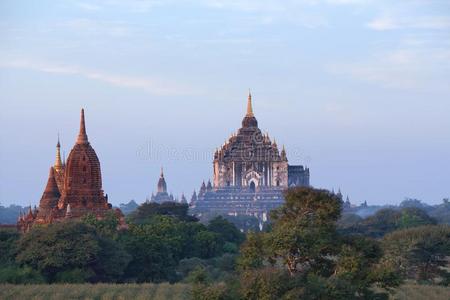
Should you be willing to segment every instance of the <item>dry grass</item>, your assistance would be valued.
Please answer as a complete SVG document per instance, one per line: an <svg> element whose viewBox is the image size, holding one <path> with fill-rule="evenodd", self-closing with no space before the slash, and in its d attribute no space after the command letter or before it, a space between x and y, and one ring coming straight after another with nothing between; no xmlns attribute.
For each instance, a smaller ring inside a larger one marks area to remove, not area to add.
<svg viewBox="0 0 450 300"><path fill-rule="evenodd" d="M390 297L390 299L395 300L446 300L450 300L450 287L439 286L435 285L426 285L410 284L406 284L397 289L395 294Z"/></svg>
<svg viewBox="0 0 450 300"><path fill-rule="evenodd" d="M104 300L113 299L117 300L134 299L140 300L149 299L155 300L176 299L190 299L191 289L190 285L184 284L173 284L164 283L160 284L65 284L43 285L16 285L4 284L0 285L0 299L32 299L36 300L47 299L95 299ZM411 284L402 285L393 296L390 297L391 300L450 300L450 287Z"/></svg>
<svg viewBox="0 0 450 300"><path fill-rule="evenodd" d="M97 299L102 300L115 299L119 300L132 299L142 300L147 299L157 300L168 299L190 299L191 286L184 284L173 284L163 283L161 284L65 284L43 285L14 285L6 284L0 285L0 299L33 299L37 300L46 299Z"/></svg>

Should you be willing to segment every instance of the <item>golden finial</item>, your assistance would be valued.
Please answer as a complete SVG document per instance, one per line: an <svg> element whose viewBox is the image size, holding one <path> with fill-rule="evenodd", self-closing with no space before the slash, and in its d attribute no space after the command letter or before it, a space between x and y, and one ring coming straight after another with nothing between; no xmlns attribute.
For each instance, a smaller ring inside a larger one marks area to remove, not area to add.
<svg viewBox="0 0 450 300"><path fill-rule="evenodd" d="M246 116L249 117L254 117L252 106L252 98L251 93L249 88L248 100L247 107L247 111Z"/></svg>

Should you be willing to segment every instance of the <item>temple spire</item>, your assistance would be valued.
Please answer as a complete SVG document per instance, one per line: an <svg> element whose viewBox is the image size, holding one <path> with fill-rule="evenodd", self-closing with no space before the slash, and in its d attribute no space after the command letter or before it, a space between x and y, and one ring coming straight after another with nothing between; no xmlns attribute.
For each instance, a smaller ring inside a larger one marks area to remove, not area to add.
<svg viewBox="0 0 450 300"><path fill-rule="evenodd" d="M246 116L249 117L254 117L252 105L252 98L251 93L249 88L248 100L247 105L247 111Z"/></svg>
<svg viewBox="0 0 450 300"><path fill-rule="evenodd" d="M79 144L87 144L88 142L88 137L86 133L85 123L84 110L83 108L81 111L80 129L78 137L76 143Z"/></svg>
<svg viewBox="0 0 450 300"><path fill-rule="evenodd" d="M56 147L56 157L54 167L56 171L60 171L61 170L63 165L61 159L60 148L60 144L59 133L58 135L58 139Z"/></svg>
<svg viewBox="0 0 450 300"><path fill-rule="evenodd" d="M167 191L167 185L165 181L163 172L163 168L161 166L161 170L160 179L158 180L157 189L157 193L166 193Z"/></svg>

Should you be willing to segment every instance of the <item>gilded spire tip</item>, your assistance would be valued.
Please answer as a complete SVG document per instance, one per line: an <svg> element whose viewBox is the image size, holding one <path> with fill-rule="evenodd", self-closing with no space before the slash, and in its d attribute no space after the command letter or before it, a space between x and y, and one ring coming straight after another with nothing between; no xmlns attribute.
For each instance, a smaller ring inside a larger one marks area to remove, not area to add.
<svg viewBox="0 0 450 300"><path fill-rule="evenodd" d="M252 98L251 93L249 88L248 100L247 105L247 111L246 116L250 117L254 117L252 105Z"/></svg>

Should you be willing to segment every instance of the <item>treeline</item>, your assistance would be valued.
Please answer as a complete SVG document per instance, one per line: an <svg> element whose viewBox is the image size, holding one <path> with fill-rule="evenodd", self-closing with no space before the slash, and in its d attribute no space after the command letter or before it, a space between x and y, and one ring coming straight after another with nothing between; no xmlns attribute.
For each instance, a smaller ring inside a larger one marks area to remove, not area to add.
<svg viewBox="0 0 450 300"><path fill-rule="evenodd" d="M25 206L23 207L19 205L12 205L6 206L0 205L0 224L8 224L15 225L20 213L27 213L30 207L31 206ZM136 210L139 205L133 200L131 200L127 203L123 203L118 206L124 214L127 215Z"/></svg>
<svg viewBox="0 0 450 300"><path fill-rule="evenodd" d="M338 221L338 227L341 232L347 234L359 234L369 236L375 238L381 238L386 234L396 230L403 229L425 225L434 225L438 224L437 220L428 215L425 210L415 207L405 207L400 209L385 208L378 211L373 215L366 218L362 218L357 215L349 213L344 213Z"/></svg>
<svg viewBox="0 0 450 300"><path fill-rule="evenodd" d="M417 199L405 198L398 206L390 205L378 206L380 205L364 205L353 207L347 207L343 210L345 214L353 214L358 216L364 218L371 216L378 212L380 210L390 209L391 210L401 210L405 208L414 208L419 209L427 213L431 217L439 224L450 224L450 202L449 198L444 198L440 204L433 205L429 205Z"/></svg>
<svg viewBox="0 0 450 300"><path fill-rule="evenodd" d="M188 205L170 202L161 204L143 203L128 219L128 230L116 231L118 221L113 213L102 220L98 220L92 215L87 215L80 221L57 223L47 226L34 226L29 233L22 235L12 230L4 230L0 232L1 253L0 282L19 283L32 283L41 282L50 283L63 282L68 283L97 282L173 282L182 280L197 265L212 266L223 263L232 266L234 257L245 237L234 225L219 216L206 225L199 223L197 219L187 214Z"/></svg>
<svg viewBox="0 0 450 300"><path fill-rule="evenodd" d="M388 293L398 287L405 280L413 280L421 283L449 285L450 278L448 258L450 254L450 225L436 225L436 220L419 208L404 207L399 210L382 210L369 218L363 219L351 214L342 214L343 203L339 197L329 191L306 188L296 188L285 191L285 204L270 213L270 222L262 232L251 231L244 236L231 222L221 217L214 218L203 224L189 214L187 205L172 203L144 203L128 217L129 229L117 232L117 220L111 215L100 221L89 215L78 222L69 222L34 228L27 234L3 231L0 235L0 250L6 254L1 256L0 282L20 283L127 282L183 282L192 284L192 299L388 299Z"/></svg>

